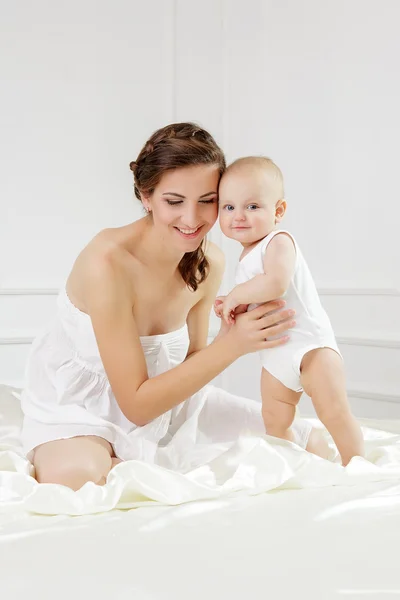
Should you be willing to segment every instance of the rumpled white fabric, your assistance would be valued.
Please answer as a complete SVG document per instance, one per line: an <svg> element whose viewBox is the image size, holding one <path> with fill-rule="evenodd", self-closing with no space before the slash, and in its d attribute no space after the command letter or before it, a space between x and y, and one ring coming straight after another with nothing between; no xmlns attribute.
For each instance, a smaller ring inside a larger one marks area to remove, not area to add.
<svg viewBox="0 0 400 600"><path fill-rule="evenodd" d="M363 427L366 443L366 459L354 458L345 469L339 463L326 461L310 454L296 445L267 436L241 435L237 440L221 442L215 456L206 463L185 472L176 471L154 463L132 460L117 465L109 474L106 485L100 486L88 482L77 493L61 485L40 484L34 479L32 466L23 454L20 439L22 416L19 400L19 390L0 385L0 512L12 519L15 512L25 511L46 515L81 515L98 513L115 509L127 509L157 503L165 505L175 505L200 500L214 499L234 495L254 495L273 490L284 489L314 488L339 485L354 486L371 482L400 480L400 423L396 421L382 423L387 431ZM180 440L183 449L187 442L190 449L191 431L186 440L184 435Z"/></svg>

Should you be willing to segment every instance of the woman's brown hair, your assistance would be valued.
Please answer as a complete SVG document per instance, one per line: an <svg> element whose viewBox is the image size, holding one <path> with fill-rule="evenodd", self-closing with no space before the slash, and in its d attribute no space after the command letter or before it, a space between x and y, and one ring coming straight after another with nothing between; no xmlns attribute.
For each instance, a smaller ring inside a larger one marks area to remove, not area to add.
<svg viewBox="0 0 400 600"><path fill-rule="evenodd" d="M226 167L224 154L213 138L207 131L191 122L172 124L158 130L151 136L142 149L136 160L130 163L130 167L134 174L134 189L136 197L141 201L141 193L151 194L166 171L189 166L213 164L218 165L221 176ZM190 290L196 291L199 284L206 279L209 269L209 265L203 249L205 242L205 238L197 250L185 254L178 265L179 271L184 281Z"/></svg>

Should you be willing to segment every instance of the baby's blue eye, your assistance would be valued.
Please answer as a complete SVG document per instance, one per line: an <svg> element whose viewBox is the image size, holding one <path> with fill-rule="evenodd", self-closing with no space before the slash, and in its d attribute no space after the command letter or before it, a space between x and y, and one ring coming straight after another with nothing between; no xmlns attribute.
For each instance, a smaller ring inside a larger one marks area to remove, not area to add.
<svg viewBox="0 0 400 600"><path fill-rule="evenodd" d="M251 210L255 210L259 207L258 206L254 204L250 204L249 206L248 204L248 208Z"/></svg>
<svg viewBox="0 0 400 600"><path fill-rule="evenodd" d="M234 210L234 207L231 205L225 205L224 208L224 210L230 211Z"/></svg>

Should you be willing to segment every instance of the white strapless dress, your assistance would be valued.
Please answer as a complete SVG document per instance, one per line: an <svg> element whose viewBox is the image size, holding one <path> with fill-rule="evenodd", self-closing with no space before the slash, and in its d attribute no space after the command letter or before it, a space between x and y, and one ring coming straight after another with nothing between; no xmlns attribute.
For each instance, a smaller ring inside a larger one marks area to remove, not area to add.
<svg viewBox="0 0 400 600"><path fill-rule="evenodd" d="M143 427L137 427L126 418L118 406L105 372L99 353L90 317L73 306L64 288L58 296L56 318L47 330L33 343L27 367L25 388L21 399L24 418L22 437L24 452L28 455L38 445L58 439L87 435L99 436L109 441L118 457L126 461L132 459L151 463L183 473L210 462L223 453L243 435L266 437L259 402L233 395L212 385L207 385L188 399ZM180 329L166 334L140 337L146 360L149 377L153 377L179 364L185 359L189 345L187 325ZM298 420L295 425L296 440L301 447L306 446L311 427L309 422Z"/></svg>

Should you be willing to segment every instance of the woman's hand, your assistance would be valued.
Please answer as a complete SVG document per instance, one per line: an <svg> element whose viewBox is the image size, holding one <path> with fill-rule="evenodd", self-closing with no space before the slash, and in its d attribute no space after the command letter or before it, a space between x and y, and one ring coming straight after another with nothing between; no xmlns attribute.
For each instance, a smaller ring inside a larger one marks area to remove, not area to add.
<svg viewBox="0 0 400 600"><path fill-rule="evenodd" d="M293 319L295 311L288 309L282 309L286 302L282 300L275 300L260 305L251 311L241 314L236 313L235 324L225 326L229 328L226 332L226 336L230 336L232 343L236 345L241 355L279 346L285 343L289 340L289 335L284 335L276 339L271 339L286 332L296 324ZM222 320L221 331L224 326Z"/></svg>

